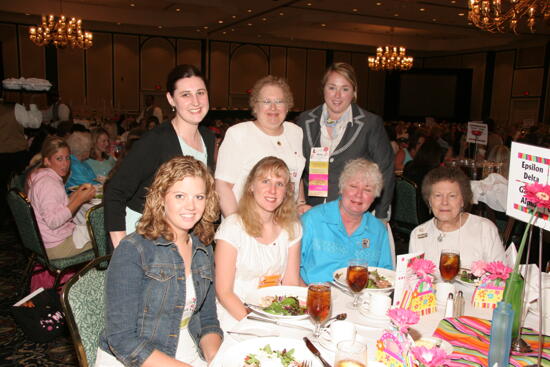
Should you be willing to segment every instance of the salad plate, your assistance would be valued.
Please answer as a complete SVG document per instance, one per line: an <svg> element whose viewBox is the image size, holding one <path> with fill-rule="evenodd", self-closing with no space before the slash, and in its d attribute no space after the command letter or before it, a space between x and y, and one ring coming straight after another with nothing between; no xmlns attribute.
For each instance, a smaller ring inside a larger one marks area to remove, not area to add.
<svg viewBox="0 0 550 367"><path fill-rule="evenodd" d="M476 287L479 283L479 278L475 277L471 274L470 269L462 268L461 268L459 272L455 278L455 281L460 284L471 287ZM472 279L473 276L476 279Z"/></svg>
<svg viewBox="0 0 550 367"><path fill-rule="evenodd" d="M312 361L312 367L320 367L320 364L313 354L309 351L301 340L295 339L276 337L262 337L244 341L234 345L225 352L222 359L222 367L243 367L254 366L256 361L260 366L285 367L302 367L303 361Z"/></svg>
<svg viewBox="0 0 550 367"><path fill-rule="evenodd" d="M306 310L307 292L307 287L287 286L272 286L258 289L247 298L247 303L255 306L251 307L252 311L265 317L286 320L300 320L309 318Z"/></svg>
<svg viewBox="0 0 550 367"><path fill-rule="evenodd" d="M391 292L394 288L395 278L395 271L383 268L369 266L369 285L372 288L367 288L363 289L362 293L369 292L387 293ZM335 282L344 287L349 288L347 284L346 278L347 274L347 267L345 268L341 268L337 270L333 273L333 278ZM375 286L373 281L376 276L380 278L389 282L389 287L379 288Z"/></svg>

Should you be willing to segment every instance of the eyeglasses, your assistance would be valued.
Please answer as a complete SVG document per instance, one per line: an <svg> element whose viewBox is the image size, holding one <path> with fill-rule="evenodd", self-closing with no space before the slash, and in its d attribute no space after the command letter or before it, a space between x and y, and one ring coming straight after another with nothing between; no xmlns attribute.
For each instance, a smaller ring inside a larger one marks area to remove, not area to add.
<svg viewBox="0 0 550 367"><path fill-rule="evenodd" d="M277 100L263 99L260 99L256 100L257 103L261 103L263 106L268 107L272 105L273 104L275 104L276 107L280 107L286 104L286 101L284 100Z"/></svg>

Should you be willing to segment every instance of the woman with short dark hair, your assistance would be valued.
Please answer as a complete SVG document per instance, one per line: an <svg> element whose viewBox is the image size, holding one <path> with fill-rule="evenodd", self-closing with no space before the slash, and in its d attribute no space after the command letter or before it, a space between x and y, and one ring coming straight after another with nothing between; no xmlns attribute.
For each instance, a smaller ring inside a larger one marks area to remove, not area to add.
<svg viewBox="0 0 550 367"><path fill-rule="evenodd" d="M468 213L472 203L472 192L469 179L460 168L452 167L438 167L429 172L424 179L422 186L422 194L425 201L433 212L434 218L416 227L410 235L409 253L424 252L426 258L439 265L440 252L444 249L455 250L460 253L461 267L470 268L472 263L477 260L491 261L504 260L504 249L496 226L488 219Z"/></svg>

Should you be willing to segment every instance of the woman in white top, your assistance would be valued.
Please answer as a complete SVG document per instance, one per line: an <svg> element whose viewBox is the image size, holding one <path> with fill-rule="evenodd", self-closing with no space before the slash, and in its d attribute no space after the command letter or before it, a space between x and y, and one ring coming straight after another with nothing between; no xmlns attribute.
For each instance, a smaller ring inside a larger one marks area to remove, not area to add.
<svg viewBox="0 0 550 367"><path fill-rule="evenodd" d="M268 156L274 156L284 160L290 172L290 179L295 198L298 198L299 183L305 163L302 148L302 129L293 123L284 121L289 110L293 105L293 99L290 88L284 79L270 75L259 80L255 83L250 96L249 103L256 120L240 123L228 129L219 150L215 173L216 189L219 194L222 213L226 218L237 210L237 204L243 192L243 186L252 167L261 159Z"/></svg>
<svg viewBox="0 0 550 367"><path fill-rule="evenodd" d="M290 173L286 165L281 159L274 157L266 157L259 161L252 169L244 185L243 195L240 200L237 212L224 220L215 235L216 245L215 257L216 285L216 293L220 306L218 310L220 322L222 329L227 329L246 316L249 311L243 304L248 295L263 287L279 285L304 285L299 275L302 230L296 209L292 187L289 177Z"/></svg>
<svg viewBox="0 0 550 367"><path fill-rule="evenodd" d="M424 179L422 186L422 196L434 214L433 218L415 228L411 234L409 253L424 252L426 257L438 266L441 250L446 249L457 250L460 254L460 267L469 269L474 261L481 260L488 261L504 261L504 249L496 227L490 220L466 212L472 204L472 192L469 180L461 169L453 167L439 167L430 171Z"/></svg>

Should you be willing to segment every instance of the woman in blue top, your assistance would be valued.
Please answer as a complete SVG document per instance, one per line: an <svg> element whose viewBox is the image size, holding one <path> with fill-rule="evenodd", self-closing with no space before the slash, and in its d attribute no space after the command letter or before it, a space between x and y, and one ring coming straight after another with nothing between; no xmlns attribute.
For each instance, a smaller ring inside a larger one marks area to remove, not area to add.
<svg viewBox="0 0 550 367"><path fill-rule="evenodd" d="M382 175L377 164L363 158L359 158L348 162L339 178L339 188L341 196L337 200L313 207L302 216L303 233L302 244L301 270L300 274L305 283L331 281L334 271L347 266L350 259L365 259L369 266L393 269L390 247L386 228L382 222L367 211L376 197L380 196L383 185Z"/></svg>
<svg viewBox="0 0 550 367"><path fill-rule="evenodd" d="M217 195L214 190L214 181L204 164L189 156L175 157L160 167L147 194L143 213L135 232L124 238L115 250L109 266L106 281L106 295L105 328L101 338L95 365L104 367L119 366L204 366L213 359L221 344L222 334L216 313L212 246L208 246L214 235L214 223L220 214Z"/></svg>
<svg viewBox="0 0 550 367"><path fill-rule="evenodd" d="M90 157L85 161L93 170L99 181L103 183L116 162L114 158L108 154L110 146L109 135L107 131L103 128L98 128L92 131L92 143L93 145L90 151Z"/></svg>

